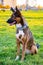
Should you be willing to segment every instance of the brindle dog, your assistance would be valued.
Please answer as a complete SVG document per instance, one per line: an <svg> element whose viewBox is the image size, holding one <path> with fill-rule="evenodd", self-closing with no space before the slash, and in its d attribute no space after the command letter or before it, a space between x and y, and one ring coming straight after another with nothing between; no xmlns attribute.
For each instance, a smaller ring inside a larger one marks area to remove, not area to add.
<svg viewBox="0 0 43 65"><path fill-rule="evenodd" d="M10 19L8 19L7 23L11 24L9 25L15 25L13 24L17 25L15 24L21 24L22 25L22 29L24 33L24 35L22 39L21 40L21 41L19 39L15 39L17 40L17 55L16 60L19 59L20 47L20 43L22 43L22 47L23 45L22 50L22 56L21 60L23 61L25 56L25 53L26 51L31 53L32 54L36 54L38 51L34 41L33 36L27 24L26 24L24 19L22 15L21 16L21 12L18 10L17 6L15 10L12 8L11 9L13 13L14 14L12 14ZM17 27L17 34L19 32ZM19 37L20 39L21 37L22 36Z"/></svg>

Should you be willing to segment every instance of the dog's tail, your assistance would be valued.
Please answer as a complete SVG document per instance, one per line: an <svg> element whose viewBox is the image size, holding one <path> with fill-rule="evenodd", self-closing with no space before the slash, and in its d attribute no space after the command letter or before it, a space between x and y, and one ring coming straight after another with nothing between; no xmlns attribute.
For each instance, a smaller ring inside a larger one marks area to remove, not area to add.
<svg viewBox="0 0 43 65"><path fill-rule="evenodd" d="M39 49L40 47L39 43L36 43L37 48Z"/></svg>

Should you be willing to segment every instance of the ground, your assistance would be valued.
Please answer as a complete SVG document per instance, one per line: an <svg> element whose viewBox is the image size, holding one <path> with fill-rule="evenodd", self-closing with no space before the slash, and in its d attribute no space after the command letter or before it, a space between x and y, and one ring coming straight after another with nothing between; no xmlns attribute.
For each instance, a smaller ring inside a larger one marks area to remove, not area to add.
<svg viewBox="0 0 43 65"><path fill-rule="evenodd" d="M15 25L11 26L8 26L10 25L5 22L8 20L8 17L9 19L12 13L11 11L4 11L6 12L0 11L0 65L43 65L43 11L41 10L30 10L28 11L21 11L22 14L25 18L28 24L28 26L29 26L31 31L32 31L34 38L35 42L40 44L40 47L38 51L38 54L31 56L33 55L27 55L26 54L25 59L21 64L20 60L16 61L15 60L17 48L16 45L16 38L15 33L16 35L16 29ZM21 54L20 52L20 56L21 58Z"/></svg>

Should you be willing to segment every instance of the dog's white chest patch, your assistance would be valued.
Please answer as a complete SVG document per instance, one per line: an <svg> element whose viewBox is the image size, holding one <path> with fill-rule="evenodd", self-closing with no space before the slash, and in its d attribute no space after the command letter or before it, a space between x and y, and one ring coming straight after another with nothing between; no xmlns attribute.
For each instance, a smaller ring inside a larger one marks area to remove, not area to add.
<svg viewBox="0 0 43 65"><path fill-rule="evenodd" d="M20 38L19 37L21 34L23 38L24 34L24 33L22 29L22 25L20 23L15 25L17 26L15 27L19 28L19 33L16 34L16 38Z"/></svg>
<svg viewBox="0 0 43 65"><path fill-rule="evenodd" d="M23 26L19 23L20 24L16 24L16 27L19 28Z"/></svg>
<svg viewBox="0 0 43 65"><path fill-rule="evenodd" d="M23 38L24 34L23 30L19 30L19 32L20 33L16 34L16 38L20 38L19 37L21 34Z"/></svg>
<svg viewBox="0 0 43 65"><path fill-rule="evenodd" d="M19 30L19 34L21 35L25 35L24 34L23 30Z"/></svg>

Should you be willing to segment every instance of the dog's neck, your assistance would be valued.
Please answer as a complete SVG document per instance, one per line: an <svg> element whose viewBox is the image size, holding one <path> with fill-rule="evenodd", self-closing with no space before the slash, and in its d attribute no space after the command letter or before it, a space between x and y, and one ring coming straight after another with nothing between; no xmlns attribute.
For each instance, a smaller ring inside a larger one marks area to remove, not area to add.
<svg viewBox="0 0 43 65"><path fill-rule="evenodd" d="M21 16L21 17L20 23L23 27L24 25L25 21L24 23L24 18Z"/></svg>
<svg viewBox="0 0 43 65"><path fill-rule="evenodd" d="M25 19L24 18L23 16L22 19L20 22L21 23L16 24L17 29L18 28L22 28L22 29L27 27L28 26Z"/></svg>

